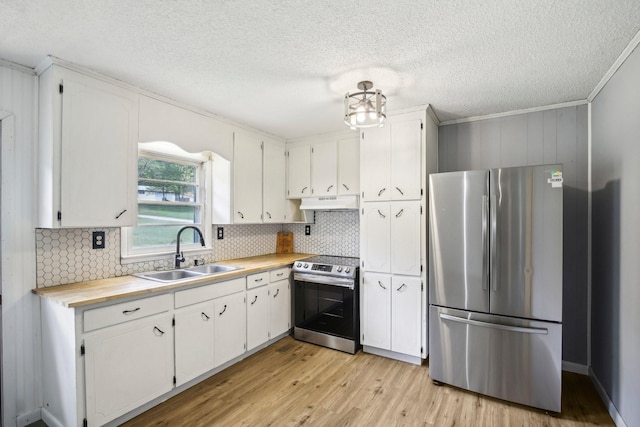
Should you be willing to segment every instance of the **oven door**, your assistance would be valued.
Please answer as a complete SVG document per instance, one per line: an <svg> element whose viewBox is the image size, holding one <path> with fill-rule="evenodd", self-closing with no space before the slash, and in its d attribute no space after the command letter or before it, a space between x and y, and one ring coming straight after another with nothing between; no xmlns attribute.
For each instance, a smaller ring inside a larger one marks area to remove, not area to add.
<svg viewBox="0 0 640 427"><path fill-rule="evenodd" d="M306 339L309 335L316 336L322 334L350 341L356 350L359 339L358 298L356 280L304 273L294 273L294 305L295 337L300 339L335 348L331 345ZM302 331L312 332L306 334Z"/></svg>

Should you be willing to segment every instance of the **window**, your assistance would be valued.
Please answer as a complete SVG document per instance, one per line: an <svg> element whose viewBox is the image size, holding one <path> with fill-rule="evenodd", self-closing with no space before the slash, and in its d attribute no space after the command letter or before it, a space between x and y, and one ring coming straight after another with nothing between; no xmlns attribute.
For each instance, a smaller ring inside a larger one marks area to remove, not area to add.
<svg viewBox="0 0 640 427"><path fill-rule="evenodd" d="M177 232L183 227L189 225L198 227L205 236L205 242L209 242L210 219L206 209L207 189L205 185L208 166L208 157L203 154L194 155L184 152L177 156L175 150L170 154L141 148L138 157L138 219L137 226L123 229L123 237L122 252L123 258L146 258L150 259L175 252ZM203 250L199 238L194 230L188 229L181 233L181 250L187 252L191 250Z"/></svg>

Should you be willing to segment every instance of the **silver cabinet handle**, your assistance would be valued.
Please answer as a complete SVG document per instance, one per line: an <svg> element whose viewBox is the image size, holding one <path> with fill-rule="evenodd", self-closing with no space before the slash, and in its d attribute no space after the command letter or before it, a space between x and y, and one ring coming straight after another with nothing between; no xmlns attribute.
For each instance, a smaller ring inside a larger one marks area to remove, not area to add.
<svg viewBox="0 0 640 427"><path fill-rule="evenodd" d="M222 311L219 313L219 317L220 316L226 311L227 307L227 305L225 304Z"/></svg>
<svg viewBox="0 0 640 427"><path fill-rule="evenodd" d="M397 291L401 291L403 289L407 287L406 284L403 283L398 289L397 287Z"/></svg>
<svg viewBox="0 0 640 427"><path fill-rule="evenodd" d="M136 312L140 310L140 307L137 307L137 308L129 310L124 310L121 312L125 315L129 315Z"/></svg>
<svg viewBox="0 0 640 427"><path fill-rule="evenodd" d="M403 191L398 187L395 187L398 192L400 192L401 195L404 195Z"/></svg>
<svg viewBox="0 0 640 427"><path fill-rule="evenodd" d="M380 216L380 217L385 218L387 217L379 210L377 210L377 211Z"/></svg>
<svg viewBox="0 0 640 427"><path fill-rule="evenodd" d="M268 212L266 212L266 215L268 215L268 218L271 219L272 217L272 215Z"/></svg>
<svg viewBox="0 0 640 427"><path fill-rule="evenodd" d="M347 185L343 183L344 184L342 184L344 188L348 191L350 191L350 189Z"/></svg>
<svg viewBox="0 0 640 427"><path fill-rule="evenodd" d="M330 185L327 189L326 192L329 192L334 185Z"/></svg>
<svg viewBox="0 0 640 427"><path fill-rule="evenodd" d="M283 273L277 273L276 275L277 277L281 277L285 274Z"/></svg>
<svg viewBox="0 0 640 427"><path fill-rule="evenodd" d="M386 188L382 188L378 193L378 196L381 196L383 192L387 191L386 190Z"/></svg>
<svg viewBox="0 0 640 427"><path fill-rule="evenodd" d="M385 290L387 289L383 284L381 281L378 281L379 286L383 289Z"/></svg>
<svg viewBox="0 0 640 427"><path fill-rule="evenodd" d="M165 334L165 332L160 329L156 326L154 326L153 330L156 335L161 336Z"/></svg>
<svg viewBox="0 0 640 427"><path fill-rule="evenodd" d="M203 321L208 321L210 318L211 317L206 314L207 313L201 312L201 317Z"/></svg>
<svg viewBox="0 0 640 427"><path fill-rule="evenodd" d="M122 211L117 215L116 215L115 219L119 219L127 210L128 209L125 209Z"/></svg>
<svg viewBox="0 0 640 427"><path fill-rule="evenodd" d="M244 216L242 212L238 211L237 213L238 213L241 219L244 219Z"/></svg>
<svg viewBox="0 0 640 427"><path fill-rule="evenodd" d="M521 327L498 324L463 318L442 313L440 313L439 317L444 320L448 320L452 321L476 326L502 330L506 331L533 334L541 334L548 335L548 329L544 328Z"/></svg>
<svg viewBox="0 0 640 427"><path fill-rule="evenodd" d="M256 294L254 300L249 304L254 305L258 298L258 297Z"/></svg>
<svg viewBox="0 0 640 427"><path fill-rule="evenodd" d="M256 278L258 279L254 279L254 283L255 282L257 283L262 281L264 279L262 278Z"/></svg>
<svg viewBox="0 0 640 427"><path fill-rule="evenodd" d="M304 194L305 190L307 190L308 187L306 186L302 188L301 193Z"/></svg>
<svg viewBox="0 0 640 427"><path fill-rule="evenodd" d="M403 213L404 209L402 209L394 216L397 218L399 218Z"/></svg>
<svg viewBox="0 0 640 427"><path fill-rule="evenodd" d="M279 287L276 291L275 295L274 293L274 298L276 298L279 294Z"/></svg>

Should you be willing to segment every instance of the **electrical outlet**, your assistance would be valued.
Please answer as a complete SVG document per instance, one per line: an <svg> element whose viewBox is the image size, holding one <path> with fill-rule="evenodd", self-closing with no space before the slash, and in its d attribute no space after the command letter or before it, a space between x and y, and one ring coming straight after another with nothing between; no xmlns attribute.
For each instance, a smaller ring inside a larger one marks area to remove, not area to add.
<svg viewBox="0 0 640 427"><path fill-rule="evenodd" d="M309 236L311 234L311 230L310 225L305 225L305 235Z"/></svg>
<svg viewBox="0 0 640 427"><path fill-rule="evenodd" d="M94 231L92 234L92 248L95 249L104 249L105 247L105 232L103 231Z"/></svg>
<svg viewBox="0 0 640 427"><path fill-rule="evenodd" d="M224 231L223 227L217 227L217 238L218 240L222 240L224 237Z"/></svg>

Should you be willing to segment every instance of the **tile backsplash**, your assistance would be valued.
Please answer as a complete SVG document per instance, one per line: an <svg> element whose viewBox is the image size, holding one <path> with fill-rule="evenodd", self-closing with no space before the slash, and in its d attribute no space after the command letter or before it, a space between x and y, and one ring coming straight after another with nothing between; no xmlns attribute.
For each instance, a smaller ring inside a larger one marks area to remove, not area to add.
<svg viewBox="0 0 640 427"><path fill-rule="evenodd" d="M37 288L126 275L146 271L173 268L173 257L167 257L159 260L121 264L120 257L120 228L85 228L81 229L36 229L36 246ZM267 224L245 225L224 225L224 239L218 241L215 237L216 224L213 228L213 249L211 255L187 257L187 265L192 265L194 260L204 258L207 263L228 259L239 258L275 253L277 231L290 231L294 233L294 252L359 257L359 218L358 211L336 211L334 212L316 212L314 223L310 224L311 232L310 236L304 236L305 224ZM105 231L105 249L92 249L92 231Z"/></svg>

